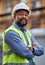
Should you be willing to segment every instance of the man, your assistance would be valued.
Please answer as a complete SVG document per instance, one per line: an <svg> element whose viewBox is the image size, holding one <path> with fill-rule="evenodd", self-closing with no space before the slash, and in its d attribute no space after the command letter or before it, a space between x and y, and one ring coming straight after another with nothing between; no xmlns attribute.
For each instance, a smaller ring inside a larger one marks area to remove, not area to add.
<svg viewBox="0 0 45 65"><path fill-rule="evenodd" d="M14 7L12 13L13 19L14 17L14 21L13 25L12 25L5 31L4 31L2 35L3 39L3 65L35 65L34 58L33 60L34 56L39 56L43 55L44 51L43 53L43 49L41 45L39 45L31 34L29 30L27 30L24 28L27 24L28 22L28 18L31 13L31 11L28 6L24 3L20 3L15 6Z"/></svg>

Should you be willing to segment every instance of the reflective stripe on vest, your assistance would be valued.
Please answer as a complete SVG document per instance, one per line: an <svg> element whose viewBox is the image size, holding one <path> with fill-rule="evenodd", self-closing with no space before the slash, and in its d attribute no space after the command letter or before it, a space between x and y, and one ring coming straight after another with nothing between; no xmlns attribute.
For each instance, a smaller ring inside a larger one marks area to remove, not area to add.
<svg viewBox="0 0 45 65"><path fill-rule="evenodd" d="M27 47L27 43L23 34L21 31L12 26L9 28L3 33L6 33L2 35L3 39L3 44L4 42L3 47L4 55L3 64L8 63L29 63L27 59L25 58L23 58L13 53L10 54L11 49L9 47L5 42L4 39L5 35L9 30L13 30L14 31L18 34L19 34L20 38L21 37ZM28 41L30 44L29 45L31 46L31 40L29 39L29 35L27 31L26 34L26 35L28 39ZM10 58L10 59L9 60L9 58ZM15 60L16 60L16 61L15 62Z"/></svg>

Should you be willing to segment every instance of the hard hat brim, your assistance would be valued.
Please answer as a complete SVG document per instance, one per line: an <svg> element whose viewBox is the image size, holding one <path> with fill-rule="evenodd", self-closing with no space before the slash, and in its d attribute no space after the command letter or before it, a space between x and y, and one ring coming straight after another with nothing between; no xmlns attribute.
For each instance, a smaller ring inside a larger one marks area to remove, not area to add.
<svg viewBox="0 0 45 65"><path fill-rule="evenodd" d="M16 10L15 13L17 13L17 12L22 10L27 11L28 15L29 13L29 11L24 9L18 9L20 10Z"/></svg>

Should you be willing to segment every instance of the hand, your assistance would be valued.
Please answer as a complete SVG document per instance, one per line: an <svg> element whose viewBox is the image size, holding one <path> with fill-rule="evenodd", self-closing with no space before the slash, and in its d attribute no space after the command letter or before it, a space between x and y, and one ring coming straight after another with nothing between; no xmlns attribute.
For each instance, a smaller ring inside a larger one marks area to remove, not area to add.
<svg viewBox="0 0 45 65"><path fill-rule="evenodd" d="M33 48L34 47L37 47L39 44L36 42L32 43Z"/></svg>
<svg viewBox="0 0 45 65"><path fill-rule="evenodd" d="M29 46L28 47L32 52L34 49L34 48Z"/></svg>

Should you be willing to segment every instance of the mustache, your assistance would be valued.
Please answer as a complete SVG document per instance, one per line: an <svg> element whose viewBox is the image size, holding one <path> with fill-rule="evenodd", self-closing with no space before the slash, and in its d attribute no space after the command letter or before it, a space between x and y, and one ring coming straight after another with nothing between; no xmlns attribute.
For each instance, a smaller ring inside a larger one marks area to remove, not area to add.
<svg viewBox="0 0 45 65"><path fill-rule="evenodd" d="M21 20L20 18L20 21L24 20L27 21L27 19L26 18L22 18Z"/></svg>

